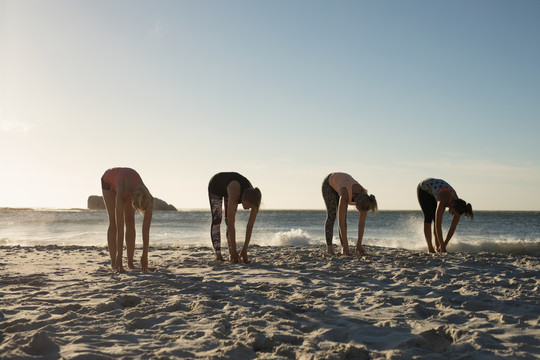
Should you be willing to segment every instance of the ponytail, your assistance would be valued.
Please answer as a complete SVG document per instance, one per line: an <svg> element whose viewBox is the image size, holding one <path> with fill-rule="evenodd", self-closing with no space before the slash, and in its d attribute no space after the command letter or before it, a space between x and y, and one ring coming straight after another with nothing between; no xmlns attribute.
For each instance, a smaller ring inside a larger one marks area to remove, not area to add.
<svg viewBox="0 0 540 360"><path fill-rule="evenodd" d="M463 215L466 217L473 219L474 217L472 206L470 203L466 203L464 200L460 199L456 199L453 206L456 211L460 216Z"/></svg>
<svg viewBox="0 0 540 360"><path fill-rule="evenodd" d="M259 210L261 202L262 196L261 191L257 188L249 188L244 191L244 192L242 196L243 199L249 202L252 206L258 210Z"/></svg>
<svg viewBox="0 0 540 360"><path fill-rule="evenodd" d="M376 199L374 195L363 194L359 194L356 199L356 208L360 211L371 211L373 215L374 217L378 209L378 205Z"/></svg>
<svg viewBox="0 0 540 360"><path fill-rule="evenodd" d="M472 206L470 203L467 203L466 208L464 213L466 217L473 219L474 217Z"/></svg>
<svg viewBox="0 0 540 360"><path fill-rule="evenodd" d="M132 204L134 208L142 214L154 205L154 199L146 187L142 186L138 186L132 195Z"/></svg>

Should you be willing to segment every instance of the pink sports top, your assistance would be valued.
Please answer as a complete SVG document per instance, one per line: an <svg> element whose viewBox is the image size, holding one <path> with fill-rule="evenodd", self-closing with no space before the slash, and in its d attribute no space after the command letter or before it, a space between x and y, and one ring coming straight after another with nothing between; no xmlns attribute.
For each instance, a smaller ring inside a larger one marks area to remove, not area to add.
<svg viewBox="0 0 540 360"><path fill-rule="evenodd" d="M339 172L336 172L331 174L328 180L329 184L335 191L339 193L340 189L344 187L346 188L349 196L349 200L348 205L355 205L355 202L352 201L353 197L352 187L356 184L363 188L354 178L348 174Z"/></svg>
<svg viewBox="0 0 540 360"><path fill-rule="evenodd" d="M130 168L112 168L107 170L104 174L102 178L104 182L110 185L112 189L116 192L116 187L118 182L123 179L129 179L131 183L133 189L142 184L142 180L139 174L134 170Z"/></svg>

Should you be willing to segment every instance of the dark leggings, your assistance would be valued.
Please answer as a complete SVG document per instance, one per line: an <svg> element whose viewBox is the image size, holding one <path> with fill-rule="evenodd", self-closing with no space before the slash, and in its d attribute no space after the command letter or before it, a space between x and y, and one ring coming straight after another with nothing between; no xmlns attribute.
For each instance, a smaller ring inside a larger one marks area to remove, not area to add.
<svg viewBox="0 0 540 360"><path fill-rule="evenodd" d="M418 185L417 190L417 195L420 206L424 215L424 223L432 223L434 220L437 206L437 202L434 196L433 196L426 191L420 188L420 185Z"/></svg>
<svg viewBox="0 0 540 360"><path fill-rule="evenodd" d="M337 216L337 212L339 203L339 194L329 185L329 180L330 174L325 179L322 184L322 195L326 206L327 216L325 224L326 245L332 245L333 235L333 231L335 220ZM343 243L341 235L339 232L340 242Z"/></svg>
<svg viewBox="0 0 540 360"><path fill-rule="evenodd" d="M222 214L223 198L220 196L212 194L209 194L209 198L212 215L211 234L211 238L214 249L216 253L221 253L221 234L220 227L222 220ZM230 246L230 241L228 229L228 217L227 211L228 199L224 197L225 203L225 223L227 227L226 236Z"/></svg>

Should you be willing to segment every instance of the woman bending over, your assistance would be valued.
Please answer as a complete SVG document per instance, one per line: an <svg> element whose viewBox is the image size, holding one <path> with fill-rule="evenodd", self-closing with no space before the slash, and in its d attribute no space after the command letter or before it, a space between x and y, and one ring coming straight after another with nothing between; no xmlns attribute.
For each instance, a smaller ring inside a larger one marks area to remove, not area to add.
<svg viewBox="0 0 540 360"><path fill-rule="evenodd" d="M338 218L338 226L339 234L343 255L351 255L349 249L347 231L347 211L348 205L355 205L360 214L358 226L358 239L356 247L355 254L364 256L365 252L362 246L362 242L367 212L371 210L374 215L377 210L377 202L374 195L368 195L368 191L363 187L351 176L345 173L336 172L327 176L324 180L322 186L322 195L325 202L327 214L325 225L325 231L327 250L328 254L334 254L332 242L333 238L333 230L336 214Z"/></svg>
<svg viewBox="0 0 540 360"><path fill-rule="evenodd" d="M211 237L212 242L216 255L216 260L224 260L221 251L221 236L220 227L222 219L222 215L223 199L225 204L225 213L226 235L228 241L230 258L232 262L238 263L240 259L245 263L248 263L247 249L250 241L253 227L261 202L261 193L259 189L253 187L247 178L235 172L222 172L213 176L209 182L208 191L211 210L212 214ZM244 244L240 254L237 253L236 239L235 216L239 203L246 210L251 209L250 215L247 225Z"/></svg>
<svg viewBox="0 0 540 360"><path fill-rule="evenodd" d="M124 271L122 260L123 254L124 232L125 225L125 235L128 263L130 269L134 268L133 260L135 247L135 237L136 237L134 216L136 210L143 214L142 234L143 240L143 253L141 259L142 271L148 271L148 263L149 232L151 223L154 200L138 173L134 170L130 168L113 168L106 171L101 178L103 197L109 218L109 225L107 234L108 246L111 259L111 267L120 273Z"/></svg>
<svg viewBox="0 0 540 360"><path fill-rule="evenodd" d="M436 253L432 243L431 228L431 223L434 222L433 233L435 237L436 252L440 253L446 252L446 247L453 235L455 231L460 219L463 214L467 217L473 218L473 212L471 204L459 199L454 189L444 180L432 178L427 178L421 182L417 187L417 194L418 200L424 215L424 233L428 248L429 253ZM442 231L442 220L446 208L449 208L450 215L454 216L445 240Z"/></svg>

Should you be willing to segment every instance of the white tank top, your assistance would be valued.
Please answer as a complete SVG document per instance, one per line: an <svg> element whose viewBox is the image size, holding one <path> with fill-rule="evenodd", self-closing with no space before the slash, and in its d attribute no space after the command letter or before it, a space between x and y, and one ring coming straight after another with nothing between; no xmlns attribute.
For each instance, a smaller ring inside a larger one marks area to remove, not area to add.
<svg viewBox="0 0 540 360"><path fill-rule="evenodd" d="M451 195L451 202L454 198L457 198L457 194L455 191L448 183L441 179L427 178L420 183L420 188L435 197L441 190L446 190L450 191Z"/></svg>

